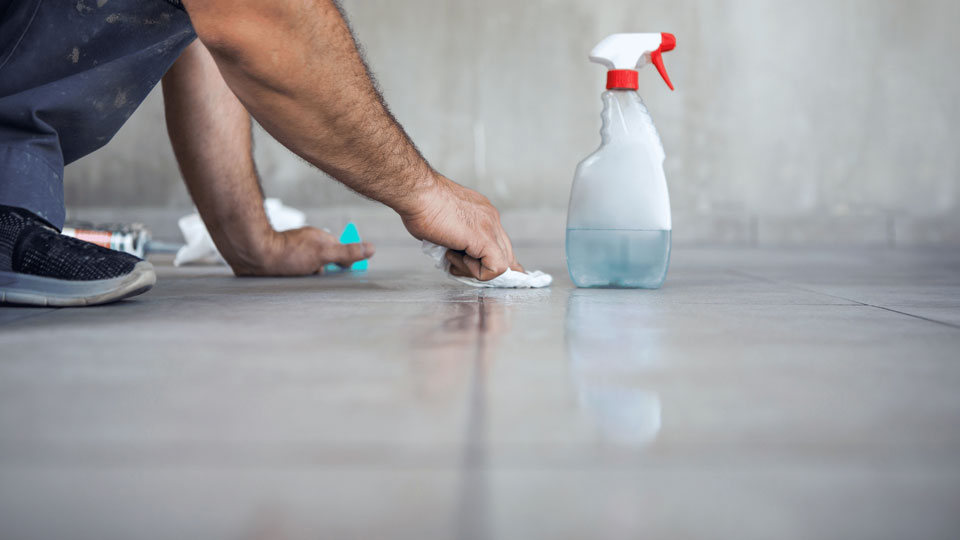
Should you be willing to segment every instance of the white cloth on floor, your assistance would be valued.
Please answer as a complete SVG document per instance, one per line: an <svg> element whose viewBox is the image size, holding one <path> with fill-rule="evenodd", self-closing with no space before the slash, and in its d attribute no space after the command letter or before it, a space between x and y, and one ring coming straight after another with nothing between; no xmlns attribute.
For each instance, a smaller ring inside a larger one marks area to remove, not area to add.
<svg viewBox="0 0 960 540"><path fill-rule="evenodd" d="M177 253L174 262L175 267L187 264L227 264L216 247L199 214L194 213L183 217L179 220L178 224L186 243ZM299 210L283 205L280 199L269 198L264 201L264 208L270 223L276 231L284 231L303 227L306 223L305 214Z"/></svg>
<svg viewBox="0 0 960 540"><path fill-rule="evenodd" d="M499 276L487 281L482 281L472 278L455 276L450 273L451 263L445 258L447 248L425 240L421 243L423 252L434 260L436 268L440 269L450 278L464 284L475 287L500 288L541 288L549 286L552 282L552 276L541 271L521 272L509 269Z"/></svg>

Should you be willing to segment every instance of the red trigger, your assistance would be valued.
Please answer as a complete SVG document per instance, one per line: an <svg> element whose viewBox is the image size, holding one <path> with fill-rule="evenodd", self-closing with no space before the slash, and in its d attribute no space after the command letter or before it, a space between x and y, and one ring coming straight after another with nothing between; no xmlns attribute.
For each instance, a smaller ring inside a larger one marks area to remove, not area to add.
<svg viewBox="0 0 960 540"><path fill-rule="evenodd" d="M674 91L674 87L665 68L663 61L661 50L657 49L651 53L651 61L656 67L658 71L670 89Z"/></svg>
<svg viewBox="0 0 960 540"><path fill-rule="evenodd" d="M665 68L662 56L662 52L667 52L673 50L676 45L676 40L673 34L667 33L662 33L661 36L662 41L660 47L651 53L651 61L656 67L658 71L670 89L674 91L674 87Z"/></svg>

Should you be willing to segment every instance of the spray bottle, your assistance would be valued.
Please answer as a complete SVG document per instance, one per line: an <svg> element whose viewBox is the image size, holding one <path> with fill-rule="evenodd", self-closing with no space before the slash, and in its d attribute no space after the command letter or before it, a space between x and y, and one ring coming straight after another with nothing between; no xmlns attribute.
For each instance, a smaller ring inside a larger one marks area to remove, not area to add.
<svg viewBox="0 0 960 540"><path fill-rule="evenodd" d="M669 198L663 167L665 153L652 119L638 93L638 69L652 63L672 91L673 87L663 63L662 53L675 48L675 36L665 33L611 34L590 52L590 60L608 67L607 90L601 95L604 106L602 116L601 147L578 164L572 188L567 221L566 250L568 269L572 280L578 287L659 288L665 279L669 264L672 226Z"/></svg>

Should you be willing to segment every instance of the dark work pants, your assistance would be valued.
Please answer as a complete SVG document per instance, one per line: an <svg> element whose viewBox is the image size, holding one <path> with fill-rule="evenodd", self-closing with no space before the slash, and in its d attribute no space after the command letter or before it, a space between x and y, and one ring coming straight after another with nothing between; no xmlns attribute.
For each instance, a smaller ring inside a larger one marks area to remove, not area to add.
<svg viewBox="0 0 960 540"><path fill-rule="evenodd" d="M61 229L65 216L63 192L63 167L107 144L196 35L185 11L164 0L0 0L0 204L23 208L34 213Z"/></svg>

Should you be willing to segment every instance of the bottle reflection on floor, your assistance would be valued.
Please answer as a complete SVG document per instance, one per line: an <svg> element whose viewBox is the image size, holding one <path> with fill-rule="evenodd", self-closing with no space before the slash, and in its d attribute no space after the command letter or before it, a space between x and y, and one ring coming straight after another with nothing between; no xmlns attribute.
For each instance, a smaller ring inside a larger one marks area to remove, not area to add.
<svg viewBox="0 0 960 540"><path fill-rule="evenodd" d="M579 405L584 413L594 422L604 438L616 443L634 446L647 446L655 440L661 428L661 402L658 394L642 382L643 374L656 367L659 353L659 331L649 322L653 316L649 307L613 299L602 291L586 291L574 290L568 300L565 321L565 333L571 376L576 387Z"/></svg>

